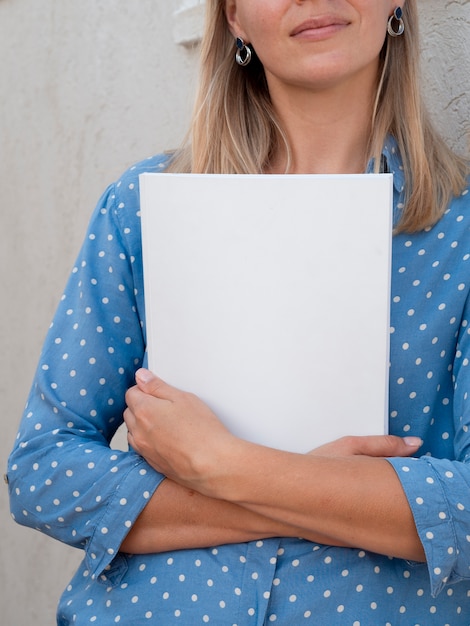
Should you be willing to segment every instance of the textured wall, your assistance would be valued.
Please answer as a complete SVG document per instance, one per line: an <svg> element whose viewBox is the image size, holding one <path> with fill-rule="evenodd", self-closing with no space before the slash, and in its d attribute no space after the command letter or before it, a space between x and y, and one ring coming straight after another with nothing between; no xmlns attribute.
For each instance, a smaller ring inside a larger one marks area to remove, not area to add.
<svg viewBox="0 0 470 626"><path fill-rule="evenodd" d="M133 162L165 148L175 146L183 133L189 105L188 93L194 80L194 55L172 41L174 1L143 0L0 0L0 283L2 290L0 314L0 395L2 402L1 462L4 467L31 380L44 335L82 239L88 218L105 186ZM0 608L0 624L6 626L53 625L57 600L81 553L11 523L7 510L6 489L0 489Z"/></svg>
<svg viewBox="0 0 470 626"><path fill-rule="evenodd" d="M174 23L173 10L198 6L200 0L174 2L143 0L0 0L0 174L0 284L3 292L0 314L0 394L3 412L0 459L6 460L48 323L81 240L90 213L105 185L117 177L127 165L156 151L176 145L185 128L194 74L194 53L174 43L173 30L186 33L193 16L186 14L185 22ZM16 526L8 519L6 491L0 490L0 589L1 623L7 626L47 625L54 623L56 601L80 554L33 532ZM421 0L426 87L434 117L449 140L462 150L467 145L470 128L470 3L465 1Z"/></svg>
<svg viewBox="0 0 470 626"><path fill-rule="evenodd" d="M419 4L421 16L421 26L423 81L423 91L428 100L436 125L452 146L459 151L467 152L470 147L470 0L422 0Z"/></svg>

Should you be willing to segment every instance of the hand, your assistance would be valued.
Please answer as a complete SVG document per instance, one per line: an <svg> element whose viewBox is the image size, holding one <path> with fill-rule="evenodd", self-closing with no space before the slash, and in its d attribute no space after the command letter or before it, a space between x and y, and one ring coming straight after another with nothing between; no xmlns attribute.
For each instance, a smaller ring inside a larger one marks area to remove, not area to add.
<svg viewBox="0 0 470 626"><path fill-rule="evenodd" d="M239 440L230 433L210 409L198 398L193 394L181 391L169 385L145 369L140 369L136 374L137 385L128 390L126 397L128 407L123 416L128 429L128 441L134 450L143 456L152 467L183 485L203 492L204 481L217 475L217 467L222 465L225 452Z"/></svg>
<svg viewBox="0 0 470 626"><path fill-rule="evenodd" d="M414 455L422 445L423 441L418 437L407 437L403 438L391 435L379 435L375 436L347 436L321 446L309 452L310 455L335 457L360 455L372 457L406 457Z"/></svg>

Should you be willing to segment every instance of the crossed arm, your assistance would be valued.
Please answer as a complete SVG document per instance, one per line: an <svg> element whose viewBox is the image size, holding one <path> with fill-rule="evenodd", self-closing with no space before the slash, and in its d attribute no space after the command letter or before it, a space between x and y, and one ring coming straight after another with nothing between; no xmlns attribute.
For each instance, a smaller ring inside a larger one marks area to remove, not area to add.
<svg viewBox="0 0 470 626"><path fill-rule="evenodd" d="M347 437L321 447L306 455L289 453L249 443L232 435L204 403L194 396L171 387L145 370L139 370L136 377L137 385L128 391L125 419L129 432L129 443L156 469L168 477L159 487L122 544L121 549L132 553L155 552L232 543L277 536L293 536L330 545L355 547L402 558L425 561L424 554L407 500L393 468L384 458L390 456L411 456L422 442L415 438L403 439L391 436L373 437Z"/></svg>

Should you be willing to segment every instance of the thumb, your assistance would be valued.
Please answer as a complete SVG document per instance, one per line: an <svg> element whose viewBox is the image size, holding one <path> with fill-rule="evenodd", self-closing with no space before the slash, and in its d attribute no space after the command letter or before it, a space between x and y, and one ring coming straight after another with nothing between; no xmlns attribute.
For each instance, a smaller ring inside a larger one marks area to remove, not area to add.
<svg viewBox="0 0 470 626"><path fill-rule="evenodd" d="M138 388L143 392L161 399L171 400L174 396L176 389L165 382L148 369L142 368L135 373L135 378Z"/></svg>

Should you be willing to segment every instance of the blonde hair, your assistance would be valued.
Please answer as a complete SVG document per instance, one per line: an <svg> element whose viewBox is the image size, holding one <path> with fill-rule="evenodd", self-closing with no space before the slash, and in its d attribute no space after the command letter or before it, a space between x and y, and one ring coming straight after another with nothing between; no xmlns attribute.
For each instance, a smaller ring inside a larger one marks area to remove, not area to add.
<svg viewBox="0 0 470 626"><path fill-rule="evenodd" d="M168 171L173 172L245 174L261 173L266 170L273 155L282 144L290 154L289 145L272 107L263 68L255 53L249 66L241 68L234 61L234 39L227 25L224 0L206 0L206 20L200 55L200 78L190 130L182 146L173 156ZM467 161L453 153L433 127L421 97L419 85L419 55L418 18L415 0L407 0L403 8L403 17L406 27L403 35L395 38L388 37L382 52L382 68L373 115L369 154L379 172L383 147L388 135L395 137L403 162L405 181L405 206L398 230L414 232L435 224L444 212L451 198L464 190L469 170Z"/></svg>

